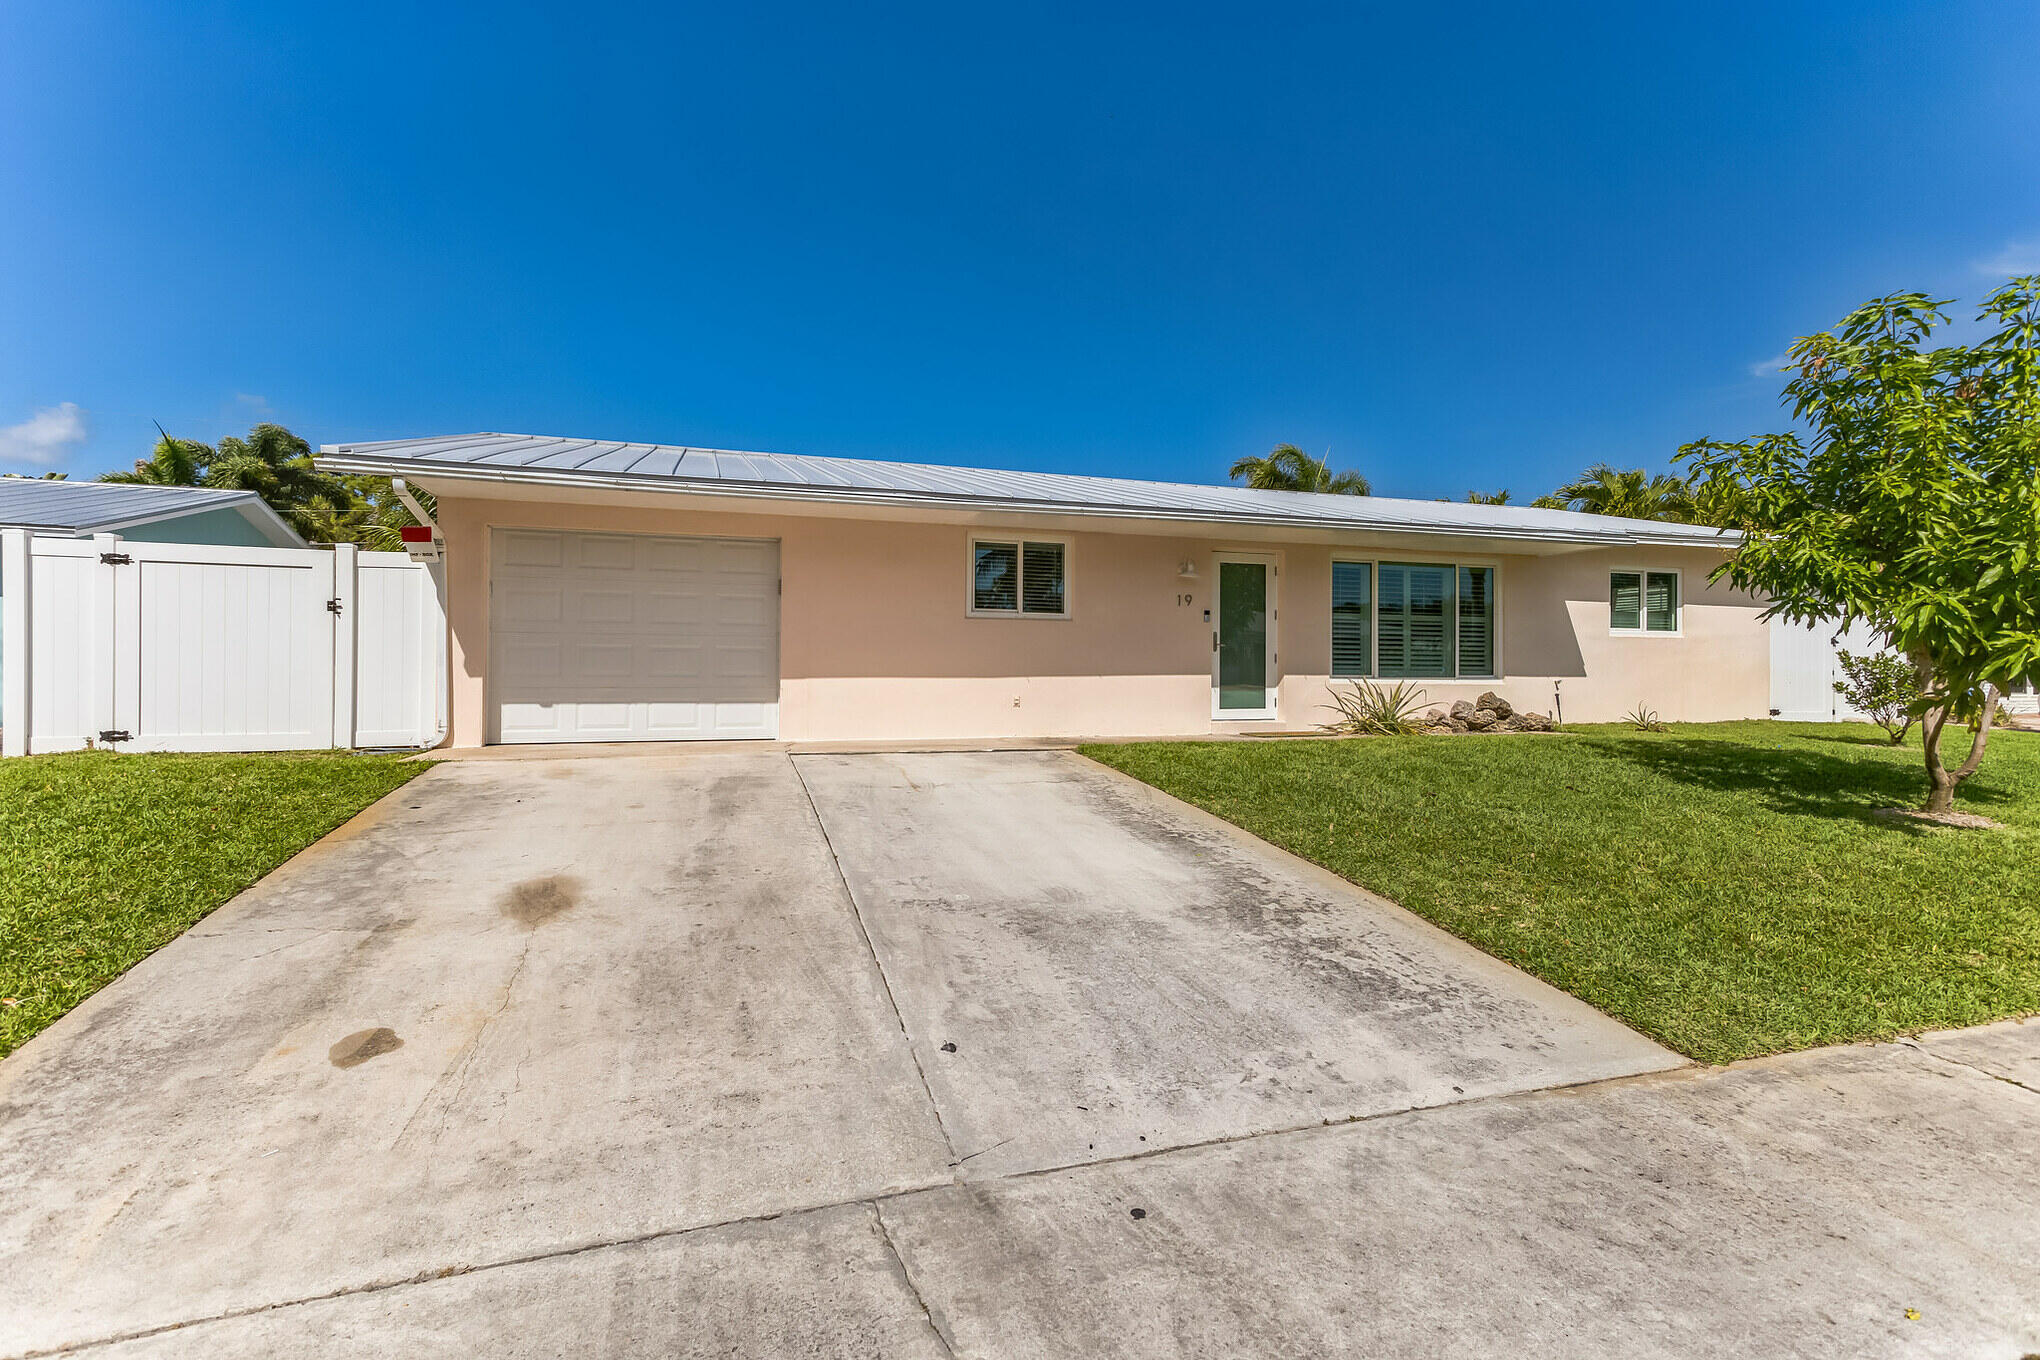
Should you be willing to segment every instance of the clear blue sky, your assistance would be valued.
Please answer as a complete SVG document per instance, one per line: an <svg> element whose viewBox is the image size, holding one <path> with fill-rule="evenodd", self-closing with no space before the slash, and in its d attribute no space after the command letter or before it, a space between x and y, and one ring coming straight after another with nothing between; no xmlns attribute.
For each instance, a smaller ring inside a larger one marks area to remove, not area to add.
<svg viewBox="0 0 2040 1360"><path fill-rule="evenodd" d="M1234 457L1289 439L1368 473L1382 494L1448 495L1507 486L1526 500L1597 460L1661 468L1685 439L1755 433L1781 423L1767 359L1869 295L1912 286L1974 299L2012 266L2040 266L2040 6L2023 3L1360 7L1033 6L491 5L20 2L0 16L0 468L93 475L146 453L155 421L207 440L274 418L318 443L485 429L1214 481Z"/></svg>

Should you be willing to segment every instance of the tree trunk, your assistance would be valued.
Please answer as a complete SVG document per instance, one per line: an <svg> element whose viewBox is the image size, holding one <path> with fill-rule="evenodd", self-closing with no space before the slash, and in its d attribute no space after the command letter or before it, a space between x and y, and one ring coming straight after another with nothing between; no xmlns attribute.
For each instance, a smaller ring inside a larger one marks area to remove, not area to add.
<svg viewBox="0 0 2040 1360"><path fill-rule="evenodd" d="M1923 720L1923 747L1930 788L1922 810L1929 813L1945 813L1953 811L1955 789L1979 767L1987 746L1998 701L1998 693L1994 687L1986 686L1983 693L1983 710L1970 752L1960 767L1950 771L1941 760L1940 740L1947 723L1954 713L1955 705L1952 700L1943 708L1930 711Z"/></svg>
<svg viewBox="0 0 2040 1360"><path fill-rule="evenodd" d="M1923 754L1929 782L1928 796L1921 809L1929 813L1952 812L1955 781L1941 760L1940 741L1943 729L1954 709L1952 705L1929 711L1923 720Z"/></svg>

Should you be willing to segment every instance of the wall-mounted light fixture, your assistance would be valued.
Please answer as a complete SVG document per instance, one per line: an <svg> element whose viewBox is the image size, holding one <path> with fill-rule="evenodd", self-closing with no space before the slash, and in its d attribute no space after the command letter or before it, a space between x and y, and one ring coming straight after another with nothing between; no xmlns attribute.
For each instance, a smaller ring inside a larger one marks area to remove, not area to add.
<svg viewBox="0 0 2040 1360"><path fill-rule="evenodd" d="M1191 559L1185 559L1179 564L1178 579L1193 581L1199 579L1195 561Z"/></svg>

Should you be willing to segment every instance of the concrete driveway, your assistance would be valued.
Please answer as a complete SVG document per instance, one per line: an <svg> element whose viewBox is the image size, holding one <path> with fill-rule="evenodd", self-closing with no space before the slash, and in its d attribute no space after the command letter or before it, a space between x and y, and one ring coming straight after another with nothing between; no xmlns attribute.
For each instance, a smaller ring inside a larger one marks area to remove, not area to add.
<svg viewBox="0 0 2040 1360"><path fill-rule="evenodd" d="M2030 1134L2040 1110L2040 1024L1699 1071L1605 1017L1395 909L1069 753L832 756L750 751L441 766L262 882L0 1066L0 1356L79 1347L110 1355L1428 1355L1504 1347L1518 1355L2006 1354L2040 1346L2040 1176Z"/></svg>

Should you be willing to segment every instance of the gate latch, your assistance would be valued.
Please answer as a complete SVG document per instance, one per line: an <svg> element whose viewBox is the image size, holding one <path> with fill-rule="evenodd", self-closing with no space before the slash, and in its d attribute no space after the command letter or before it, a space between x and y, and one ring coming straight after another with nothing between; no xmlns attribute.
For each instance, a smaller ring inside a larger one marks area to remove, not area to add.
<svg viewBox="0 0 2040 1360"><path fill-rule="evenodd" d="M123 552L102 552L99 558L102 564L113 565L129 565L132 561L131 555Z"/></svg>
<svg viewBox="0 0 2040 1360"><path fill-rule="evenodd" d="M326 608L331 614L338 615L342 613L342 601L338 596L330 599L326 602Z"/></svg>
<svg viewBox="0 0 2040 1360"><path fill-rule="evenodd" d="M99 736L100 741L106 743L123 742L132 740L131 732L123 729L109 729L100 731Z"/></svg>

